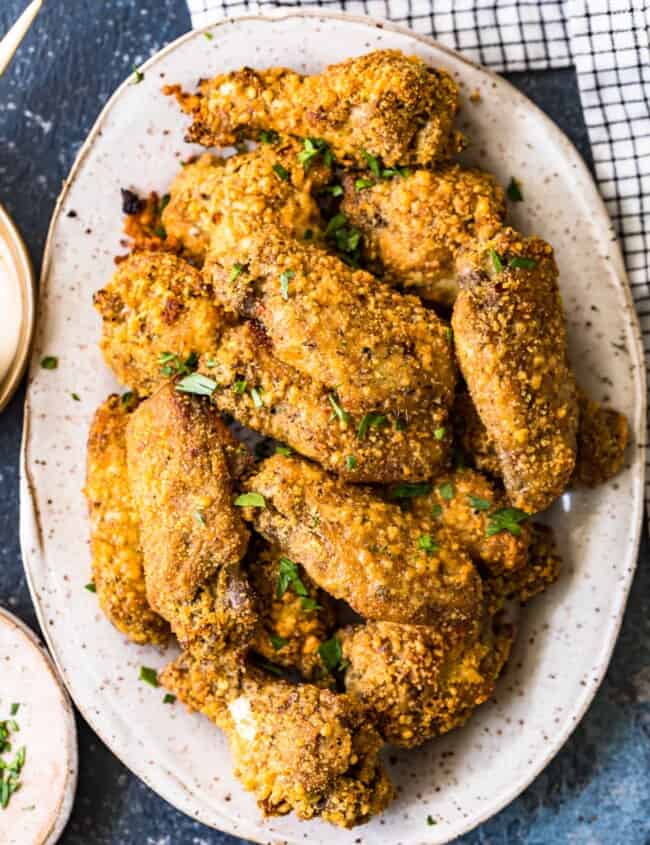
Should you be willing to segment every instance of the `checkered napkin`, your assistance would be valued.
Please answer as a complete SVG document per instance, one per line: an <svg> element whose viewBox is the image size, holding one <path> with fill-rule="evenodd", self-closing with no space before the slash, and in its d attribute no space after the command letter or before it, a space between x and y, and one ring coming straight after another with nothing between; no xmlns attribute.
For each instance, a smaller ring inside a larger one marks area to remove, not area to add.
<svg viewBox="0 0 650 845"><path fill-rule="evenodd" d="M304 6L361 14L405 24L418 33L433 35L440 43L463 51L469 58L499 71L531 70L575 66L594 159L596 178L621 241L632 290L637 307L647 359L650 365L650 6L643 0L461 0L319 0L312 2L261 0L187 0L195 28L222 18L259 13L274 7L293 8ZM650 469L648 465L645 499L650 503Z"/></svg>

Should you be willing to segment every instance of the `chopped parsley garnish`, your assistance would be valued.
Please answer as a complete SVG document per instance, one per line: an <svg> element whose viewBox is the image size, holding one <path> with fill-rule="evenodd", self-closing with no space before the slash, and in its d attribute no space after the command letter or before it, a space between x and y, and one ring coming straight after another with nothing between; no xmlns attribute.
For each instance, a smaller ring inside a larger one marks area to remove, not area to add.
<svg viewBox="0 0 650 845"><path fill-rule="evenodd" d="M403 417L399 416L395 418L394 427L395 431L401 431L406 430L407 426L407 420Z"/></svg>
<svg viewBox="0 0 650 845"><path fill-rule="evenodd" d="M347 220L346 216L342 213L338 213L333 217L329 221L325 230L325 236L327 237L331 235L341 228L346 224Z"/></svg>
<svg viewBox="0 0 650 845"><path fill-rule="evenodd" d="M218 387L218 383L212 379L196 372L181 379L176 385L176 390L187 393L204 396L211 396Z"/></svg>
<svg viewBox="0 0 650 845"><path fill-rule="evenodd" d="M418 549L425 551L429 555L430 555L439 550L439 546L435 543L429 534L425 534L420 536L418 543Z"/></svg>
<svg viewBox="0 0 650 845"><path fill-rule="evenodd" d="M454 497L455 493L453 484L450 482L445 482L438 487L438 491L444 500L450 501Z"/></svg>
<svg viewBox="0 0 650 845"><path fill-rule="evenodd" d="M247 381L243 379L238 379L233 382L233 390L237 395L241 395L245 393L247 386Z"/></svg>
<svg viewBox="0 0 650 845"><path fill-rule="evenodd" d="M318 649L319 655L324 665L330 672L342 667L342 651L340 641L334 636L331 638L321 643Z"/></svg>
<svg viewBox="0 0 650 845"><path fill-rule="evenodd" d="M444 437L446 432L446 428L444 427L439 427L434 430L434 436L436 440L442 440Z"/></svg>
<svg viewBox="0 0 650 845"><path fill-rule="evenodd" d="M214 36L213 33L209 32L210 31L205 31L203 34L206 39L209 40L213 40Z"/></svg>
<svg viewBox="0 0 650 845"><path fill-rule="evenodd" d="M279 559L279 575L276 587L276 598L281 598L290 586L295 594L301 597L306 598L310 597L308 591L300 577L298 566L292 561L284 556Z"/></svg>
<svg viewBox="0 0 650 845"><path fill-rule="evenodd" d="M442 515L443 511L443 509L441 505L437 503L431 507L431 514L432 518L438 518Z"/></svg>
<svg viewBox="0 0 650 845"><path fill-rule="evenodd" d="M134 397L134 393L132 391L128 391L121 395L120 399L122 406L126 406L130 404Z"/></svg>
<svg viewBox="0 0 650 845"><path fill-rule="evenodd" d="M346 457L346 469L351 470L357 468L358 462L355 456L350 455Z"/></svg>
<svg viewBox="0 0 650 845"><path fill-rule="evenodd" d="M166 704L171 704L175 703L176 699L176 696L170 693L166 693L163 699L163 703Z"/></svg>
<svg viewBox="0 0 650 845"><path fill-rule="evenodd" d="M426 482L414 483L410 483L404 482L390 489L388 495L390 499L407 499L426 495L431 492L431 484Z"/></svg>
<svg viewBox="0 0 650 845"><path fill-rule="evenodd" d="M207 526L206 525L205 519L201 511L197 510L198 511L195 511L193 515L196 521L203 527Z"/></svg>
<svg viewBox="0 0 650 845"><path fill-rule="evenodd" d="M531 258L523 256L515 256L508 262L508 266L515 269L534 269L537 265L537 261Z"/></svg>
<svg viewBox="0 0 650 845"><path fill-rule="evenodd" d="M272 130L261 130L258 138L260 142L268 144L275 144L279 139L280 137L277 131L270 129Z"/></svg>
<svg viewBox="0 0 650 845"><path fill-rule="evenodd" d="M334 414L342 423L346 424L350 421L350 416L340 405L337 398L334 394L328 394L328 400L333 410Z"/></svg>
<svg viewBox="0 0 650 845"><path fill-rule="evenodd" d="M451 342L453 337L453 332L451 327L447 326L446 328L445 326L445 334L448 341Z"/></svg>
<svg viewBox="0 0 650 845"><path fill-rule="evenodd" d="M398 175L403 178L407 178L412 174L409 168L395 166L397 167L388 168L382 169L382 179L388 180L393 178Z"/></svg>
<svg viewBox="0 0 650 845"><path fill-rule="evenodd" d="M387 420L385 415L380 414L366 413L360 423L358 429L357 436L359 440L364 440L368 432L372 428L378 428L386 424Z"/></svg>
<svg viewBox="0 0 650 845"><path fill-rule="evenodd" d="M522 202L524 198L522 193L521 186L520 182L516 179L512 177L509 184L507 188L507 194L509 199L514 202Z"/></svg>
<svg viewBox="0 0 650 845"><path fill-rule="evenodd" d="M343 195L343 187L339 184L334 184L336 185L327 186L322 189L323 194L327 193L334 197L338 197Z"/></svg>
<svg viewBox="0 0 650 845"><path fill-rule="evenodd" d="M427 818L427 823L429 826L433 826L437 824L436 820L430 815L428 815Z"/></svg>
<svg viewBox="0 0 650 845"><path fill-rule="evenodd" d="M135 85L141 83L144 78L144 73L134 64L132 66L133 76L131 84Z"/></svg>
<svg viewBox="0 0 650 845"><path fill-rule="evenodd" d="M310 597L301 597L301 605L304 610L308 611L323 610L322 606L317 603L316 600Z"/></svg>
<svg viewBox="0 0 650 845"><path fill-rule="evenodd" d="M23 745L16 753L12 761L5 760L0 757L0 809L6 809L13 794L21 788L20 775L26 759L26 749ZM20 731L18 723L12 718L0 722L0 754L12 752L12 735ZM14 702L11 706L11 717L16 716L20 705Z"/></svg>
<svg viewBox="0 0 650 845"><path fill-rule="evenodd" d="M486 531L486 536L490 537L502 531L507 531L516 536L521 535L521 529L520 524L529 518L529 514L524 511L517 508L508 507L499 510L490 515L490 519Z"/></svg>
<svg viewBox="0 0 650 845"><path fill-rule="evenodd" d="M369 188L374 186L375 182L371 179L359 178L355 180L355 189L358 191Z"/></svg>
<svg viewBox="0 0 650 845"><path fill-rule="evenodd" d="M378 181L381 177L381 164L379 158L369 153L365 150L362 150L362 154L370 170Z"/></svg>
<svg viewBox="0 0 650 845"><path fill-rule="evenodd" d="M250 393L253 403L256 408L260 408L263 407L263 401L261 397L261 388L252 387L250 389Z"/></svg>
<svg viewBox="0 0 650 845"><path fill-rule="evenodd" d="M240 494L234 501L234 505L241 507L254 507L265 508L266 504L265 497L261 494L257 492L250 492L248 493Z"/></svg>
<svg viewBox="0 0 650 845"><path fill-rule="evenodd" d="M289 172L284 166L279 163L275 163L272 168L277 177L282 181L289 181Z"/></svg>
<svg viewBox="0 0 650 845"><path fill-rule="evenodd" d="M81 401L80 398L80 397L77 393L73 392L72 394L71 392L71 396L74 401Z"/></svg>
<svg viewBox="0 0 650 845"><path fill-rule="evenodd" d="M275 675L280 676L284 674L283 670L275 664L265 660L259 660L259 666L269 672Z"/></svg>
<svg viewBox="0 0 650 845"><path fill-rule="evenodd" d="M470 505L474 510L484 511L490 509L491 503L488 501L479 497L468 494L467 498Z"/></svg>
<svg viewBox="0 0 650 845"><path fill-rule="evenodd" d="M158 687L159 685L157 673L155 669L149 667L143 666L140 669L139 679L144 682L145 682L154 687Z"/></svg>
<svg viewBox="0 0 650 845"><path fill-rule="evenodd" d="M161 374L167 377L178 375L188 375L194 370L198 364L198 359L196 353L192 352L184 361L178 355L168 352L164 352L159 355L158 362L161 366L160 369Z"/></svg>
<svg viewBox="0 0 650 845"><path fill-rule="evenodd" d="M85 585L85 589L90 592L92 593L96 593L96 586L94 582L90 582Z"/></svg>
<svg viewBox="0 0 650 845"><path fill-rule="evenodd" d="M280 286L282 298L286 301L289 295L289 283L291 279L295 276L295 271L291 270L286 270L281 274L280 279Z"/></svg>
<svg viewBox="0 0 650 845"><path fill-rule="evenodd" d="M234 263L229 276L229 280L232 284L239 276L247 267L239 262Z"/></svg>
<svg viewBox="0 0 650 845"><path fill-rule="evenodd" d="M10 710L10 714L13 718L17 714L20 708L20 703L12 703Z"/></svg>
<svg viewBox="0 0 650 845"><path fill-rule="evenodd" d="M283 444L277 444L275 448L275 454L286 456L290 456L293 452L293 451L290 447Z"/></svg>
<svg viewBox="0 0 650 845"><path fill-rule="evenodd" d="M303 236L304 240L309 241L313 239L314 234L312 229L306 229L304 232Z"/></svg>
<svg viewBox="0 0 650 845"><path fill-rule="evenodd" d="M285 646L287 645L288 641L287 639L280 636L270 635L270 640L273 647L275 651L279 651Z"/></svg>
<svg viewBox="0 0 650 845"><path fill-rule="evenodd" d="M55 356L47 356L42 358L40 363L42 368L48 370L55 370L58 366L58 358Z"/></svg>
<svg viewBox="0 0 650 845"><path fill-rule="evenodd" d="M309 169L319 155L322 156L323 163L329 167L334 163L334 156L327 142L322 139L314 138L305 138L303 141L303 149L298 154L298 161L302 164L305 171Z"/></svg>
<svg viewBox="0 0 650 845"><path fill-rule="evenodd" d="M503 271L504 265L503 261L500 255L492 248L488 249L488 253L492 262L495 272L499 273Z"/></svg>
<svg viewBox="0 0 650 845"><path fill-rule="evenodd" d="M352 226L348 224L347 217L342 213L337 213L328 223L325 232L326 239L333 241L339 253L339 257L348 264L354 267L358 266L359 257L358 253L361 239L361 232Z"/></svg>

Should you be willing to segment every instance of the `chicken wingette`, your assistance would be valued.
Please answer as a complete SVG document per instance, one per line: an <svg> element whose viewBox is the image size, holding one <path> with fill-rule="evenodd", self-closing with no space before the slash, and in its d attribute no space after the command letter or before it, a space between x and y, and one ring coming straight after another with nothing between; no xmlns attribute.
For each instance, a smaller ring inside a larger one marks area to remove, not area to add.
<svg viewBox="0 0 650 845"><path fill-rule="evenodd" d="M246 450L233 437L207 402L181 393L169 382L145 402L131 415L127 429L127 447L129 480L139 521L148 599L152 607L167 621L183 646L196 649L205 655L218 654L222 649L248 648L257 622L252 594L240 564L250 536L234 503L233 479L242 472L248 461Z"/></svg>
<svg viewBox="0 0 650 845"><path fill-rule="evenodd" d="M628 422L624 415L589 398L583 390L579 390L578 397L580 412L577 440L577 455L573 481L589 486L595 486L604 483L616 475L622 469L629 436Z"/></svg>
<svg viewBox="0 0 650 845"><path fill-rule="evenodd" d="M265 328L274 356L308 376L316 378L332 391L343 413L385 412L402 413L437 404L447 408L453 399L456 376L449 327L415 297L401 295L362 270L354 270L316 246L291 239L277 227L248 221L244 235L242 227L226 222L217 229L204 268L204 279L213 286L216 298L228 314L257 319Z"/></svg>
<svg viewBox="0 0 650 845"><path fill-rule="evenodd" d="M504 229L494 239L462 252L457 261L461 289L455 303L452 321L457 357L471 396L480 417L494 443L509 500L517 507L532 513L545 509L566 489L575 466L578 408L575 379L568 363L565 322L557 282L557 271L551 246L538 238L524 238L511 229Z"/></svg>
<svg viewBox="0 0 650 845"><path fill-rule="evenodd" d="M377 754L384 743L361 707L353 698L307 684L297 686L266 676L255 668L246 667L234 672L229 666L224 671L218 661L201 662L191 652L181 656L160 674L161 683L190 708L201 712L218 725L227 735L235 765L235 773L245 788L253 792L266 815L285 815L293 810L300 819L318 818L346 828L361 824L386 808L395 793Z"/></svg>
<svg viewBox="0 0 650 845"><path fill-rule="evenodd" d="M423 169L383 179L378 171L374 178L359 178L359 173L349 173L343 180L345 193L341 208L350 222L362 233L363 254L367 265L385 281L404 288L432 302L448 306L453 305L458 289L455 262L458 252L476 239L480 241L493 237L502 226L505 215L504 191L490 174L453 164L433 171Z"/></svg>
<svg viewBox="0 0 650 845"><path fill-rule="evenodd" d="M110 621L131 640L137 643L165 644L171 635L168 623L151 608L147 600L138 519L133 505L127 469L126 429L131 415L138 405L138 399L131 393L122 396L111 395L96 411L90 428L87 451L87 469L85 491L89 511L93 582L101 609Z"/></svg>
<svg viewBox="0 0 650 845"><path fill-rule="evenodd" d="M343 599L359 614L370 619L428 624L444 621L451 626L465 627L476 618L482 595L480 578L470 559L450 533L436 528L431 517L418 519L397 505L384 502L373 490L344 484L318 467L298 458L276 455L264 462L257 473L245 481L246 490L258 493L260 506L246 508L246 516L267 540L276 544L289 559L300 564L317 584L336 598Z"/></svg>
<svg viewBox="0 0 650 845"><path fill-rule="evenodd" d="M259 71L247 67L201 81L197 94L182 93L179 86L168 86L167 93L176 95L183 109L192 116L193 122L186 136L186 140L209 146L228 146L246 138L258 139L260 132L270 131L307 138L302 159L306 170L316 157L330 150L339 160L352 159L364 164L366 153L380 158L384 165L429 164L448 157L462 147L462 138L452 127L458 108L458 87L446 71L430 67L417 57L409 57L396 50L380 50L332 65L319 75L305 76L283 67Z"/></svg>

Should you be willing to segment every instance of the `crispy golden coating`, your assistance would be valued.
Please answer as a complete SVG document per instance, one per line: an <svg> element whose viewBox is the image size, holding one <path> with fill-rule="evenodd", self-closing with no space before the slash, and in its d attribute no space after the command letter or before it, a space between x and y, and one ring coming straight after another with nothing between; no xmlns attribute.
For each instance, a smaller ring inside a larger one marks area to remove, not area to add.
<svg viewBox="0 0 650 845"><path fill-rule="evenodd" d="M159 197L156 192L152 192L145 198L141 198L131 191L123 191L124 196L123 209L127 208L123 229L130 242L130 251L141 251L150 252L155 251L170 252L189 259L191 254L185 252L183 243L165 231L162 221L162 215L168 196ZM119 264L128 259L128 255L115 260Z"/></svg>
<svg viewBox="0 0 650 845"><path fill-rule="evenodd" d="M461 289L455 304L452 322L459 364L480 417L495 444L508 496L514 505L529 512L543 511L567 487L575 464L578 412L575 381L567 360L566 332L552 248L539 238L524 238L511 229L506 229L486 244L464 252L458 260ZM525 263L534 262L532 267L520 266L522 257Z"/></svg>
<svg viewBox="0 0 650 845"><path fill-rule="evenodd" d="M103 320L102 335L100 346L106 362L120 382L129 386L145 396L152 392L165 378L160 358L171 353L183 362L193 353L199 354L214 350L224 325L224 316L214 300L210 286L203 281L200 272L176 255L160 252L139 252L131 255L119 265L111 281L94 295L94 303Z"/></svg>
<svg viewBox="0 0 650 845"><path fill-rule="evenodd" d="M447 465L450 448L446 409L437 405L405 415L388 414L359 431L365 415L358 414L342 419L334 413L332 404L333 394L322 384L279 361L271 354L267 336L258 324L247 323L224 332L218 352L201 360L200 371L220 385L213 394L213 400L219 408L250 428L287 444L296 451L321 463L325 467L351 482L385 482L428 479ZM436 437L442 429L446 435Z"/></svg>
<svg viewBox="0 0 650 845"><path fill-rule="evenodd" d="M509 655L515 631L509 626L494 626L490 618L479 633L473 630L457 635L437 628L385 622L373 622L343 630L340 636L344 658L350 662L345 677L346 691L360 700L372 715L385 741L397 746L412 748L465 723L476 707L485 702L493 693L496 681Z"/></svg>
<svg viewBox="0 0 650 845"><path fill-rule="evenodd" d="M208 654L228 646L247 645L257 620L248 584L240 569L240 561L246 550L249 534L233 501L231 470L241 459L236 455L241 448L207 402L180 393L169 382L142 404L131 416L127 430L128 470L133 499L139 516L148 598L152 607L171 624L173 631L184 646L201 649Z"/></svg>
<svg viewBox="0 0 650 845"><path fill-rule="evenodd" d="M412 290L424 299L445 305L453 305L458 289L455 267L455 259L460 249L472 243L474 239L486 240L494 236L501 227L505 216L504 192L491 174L453 164L435 171L417 170L404 177L397 176L375 182L372 187L357 188L359 174L348 174L343 181L345 193L341 208L352 224L362 232L364 256L369 265L387 282Z"/></svg>
<svg viewBox="0 0 650 845"><path fill-rule="evenodd" d="M85 492L89 510L93 580L101 609L110 621L133 642L161 644L167 642L171 634L168 623L151 609L146 597L142 554L137 516L134 511L127 472L126 429L131 412L138 406L138 399L125 393L124 397L112 395L96 410L90 429L87 452L87 468Z"/></svg>
<svg viewBox="0 0 650 845"><path fill-rule="evenodd" d="M506 498L486 477L469 468L455 470L437 477L432 484L429 494L412 498L412 512L417 519L425 519L431 515L445 529L449 531L474 560L483 564L491 573L520 569L527 561L530 538L530 527L526 522L515 526L516 534L504 529L492 534L493 515L509 507Z"/></svg>
<svg viewBox="0 0 650 845"><path fill-rule="evenodd" d="M214 230L224 216L238 214L256 222L273 222L293 237L302 238L306 232L318 238L322 225L319 209L310 192L326 184L332 172L320 159L306 172L297 157L302 145L294 139L284 139L273 144L261 144L255 149L226 159L206 154L183 167L170 187L170 200L163 213L162 219L168 238L179 242L199 262L203 261Z"/></svg>
<svg viewBox="0 0 650 845"><path fill-rule="evenodd" d="M256 607L260 622L253 644L254 650L273 663L284 667L297 669L305 679L320 678L324 673L318 649L322 642L329 638L335 623L335 612L331 598L313 582L300 566L286 559L278 548L264 544L248 561L246 571L256 597ZM288 577L296 572L296 577Z"/></svg>
<svg viewBox="0 0 650 845"><path fill-rule="evenodd" d="M557 547L552 528L540 523L531 523L531 538L527 563L522 569L486 579L485 590L488 603L494 612L498 611L506 600L513 599L525 603L545 590L558 580L562 565L562 559Z"/></svg>
<svg viewBox="0 0 650 845"><path fill-rule="evenodd" d="M583 391L579 389L578 396L580 413L577 444L577 456L573 480L588 486L594 486L604 483L616 475L622 468L629 436L628 425L626 417L613 409L605 407L589 398Z"/></svg>
<svg viewBox="0 0 650 845"><path fill-rule="evenodd" d="M364 271L354 270L317 247L291 239L276 227L248 221L246 236L238 226L235 235L229 222L216 231L211 250L206 259L204 274L227 312L261 321L269 337L274 356L308 376L316 378L337 394L343 412L356 413L386 411L401 413L437 403L448 407L453 399L456 376L448 328L433 312L425 309L416 297L404 296L386 286Z"/></svg>
<svg viewBox="0 0 650 845"><path fill-rule="evenodd" d="M202 664L187 653L165 669L161 676L162 683L192 709L200 710L226 732L234 760L236 774L245 788L253 792L266 815L283 815L293 810L302 819L320 818L346 828L361 824L385 808L393 797L393 788L378 757L383 742L361 708L351 697L308 685L294 686L282 680L270 680L254 669L242 671L235 684L232 674L220 673L217 662Z"/></svg>
<svg viewBox="0 0 650 845"><path fill-rule="evenodd" d="M262 71L245 68L201 81L198 94L183 94L177 86L169 87L167 93L176 94L184 110L192 115L193 122L185 139L208 146L229 146L245 137L257 139L260 130L274 130L282 134L323 139L339 159L352 158L364 164L363 150L378 157L387 165L420 163L427 165L451 155L462 147L462 137L451 129L458 108L458 87L447 72L429 67L421 60L394 50L377 51L330 66L320 75L303 76L285 68L273 68Z"/></svg>
<svg viewBox="0 0 650 845"><path fill-rule="evenodd" d="M480 579L471 561L450 533L434 530L433 519L418 519L398 506L384 502L369 489L346 485L318 467L298 458L277 455L263 462L258 473L246 481L246 489L263 494L265 508L246 508L246 516L266 539L277 544L290 559L301 564L314 581L333 596L344 600L361 615L370 619L430 624L444 620L451 625L466 626L475 618L481 599Z"/></svg>
<svg viewBox="0 0 650 845"><path fill-rule="evenodd" d="M463 390L456 394L451 414L451 418L453 422L454 434L464 460L469 460L474 467L494 478L501 479L501 467L494 443L490 437L468 393Z"/></svg>

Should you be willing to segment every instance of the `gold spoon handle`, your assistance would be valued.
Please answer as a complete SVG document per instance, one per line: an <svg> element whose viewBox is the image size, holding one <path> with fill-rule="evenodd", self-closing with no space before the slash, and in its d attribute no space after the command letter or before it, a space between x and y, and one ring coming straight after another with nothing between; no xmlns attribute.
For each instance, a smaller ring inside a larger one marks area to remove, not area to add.
<svg viewBox="0 0 650 845"><path fill-rule="evenodd" d="M37 14L42 4L42 0L34 0L27 7L10 30L6 34L0 42L0 76L2 75Z"/></svg>

